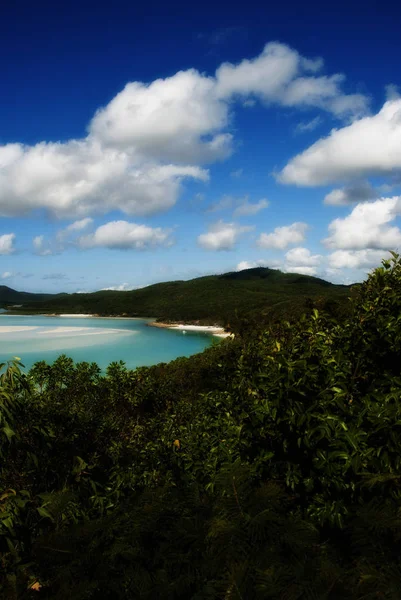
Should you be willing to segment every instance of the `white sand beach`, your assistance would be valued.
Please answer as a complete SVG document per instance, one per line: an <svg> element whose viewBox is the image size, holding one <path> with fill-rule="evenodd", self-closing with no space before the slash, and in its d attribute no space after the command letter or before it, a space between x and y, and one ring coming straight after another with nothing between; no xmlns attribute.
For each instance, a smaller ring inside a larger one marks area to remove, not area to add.
<svg viewBox="0 0 401 600"><path fill-rule="evenodd" d="M54 315L59 317L78 318L87 318L95 316L92 314L60 314L58 315Z"/></svg>
<svg viewBox="0 0 401 600"><path fill-rule="evenodd" d="M168 324L155 322L151 322L149 325L162 328L181 330L184 332L188 331L192 331L209 333L216 337L226 338L234 335L225 331L223 327L217 326L196 325L186 324Z"/></svg>

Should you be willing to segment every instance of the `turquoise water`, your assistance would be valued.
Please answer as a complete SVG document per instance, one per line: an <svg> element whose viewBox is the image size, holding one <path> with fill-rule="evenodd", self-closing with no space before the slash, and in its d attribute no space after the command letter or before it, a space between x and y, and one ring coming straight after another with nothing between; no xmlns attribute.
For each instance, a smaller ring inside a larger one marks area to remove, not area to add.
<svg viewBox="0 0 401 600"><path fill-rule="evenodd" d="M43 360L51 364L60 354L65 354L77 361L95 362L104 370L110 362L123 360L129 368L152 365L161 362L167 362L181 356L188 356L202 351L211 344L213 339L210 334L187 332L185 336L181 331L162 329L147 326L148 320L136 319L121 319L30 316L10 316L0 314L0 362L7 360L18 355L28 370L36 361Z"/></svg>

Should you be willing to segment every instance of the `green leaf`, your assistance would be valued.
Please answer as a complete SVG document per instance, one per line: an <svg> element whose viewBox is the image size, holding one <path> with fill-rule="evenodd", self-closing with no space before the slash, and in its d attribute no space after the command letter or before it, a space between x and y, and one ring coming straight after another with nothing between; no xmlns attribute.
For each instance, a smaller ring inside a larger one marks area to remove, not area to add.
<svg viewBox="0 0 401 600"><path fill-rule="evenodd" d="M3 427L2 430L6 436L9 442L12 438L13 437L16 435L14 431L7 425Z"/></svg>
<svg viewBox="0 0 401 600"><path fill-rule="evenodd" d="M37 510L38 514L44 518L48 518L53 521L54 521L54 519L52 515L43 507L38 507Z"/></svg>

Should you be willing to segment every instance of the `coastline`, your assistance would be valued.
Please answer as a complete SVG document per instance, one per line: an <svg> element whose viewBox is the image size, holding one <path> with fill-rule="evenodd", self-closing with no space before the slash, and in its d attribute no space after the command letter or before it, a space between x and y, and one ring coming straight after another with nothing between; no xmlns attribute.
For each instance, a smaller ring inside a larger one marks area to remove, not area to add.
<svg viewBox="0 0 401 600"><path fill-rule="evenodd" d="M172 323L170 324L153 321L147 324L149 326L167 329L181 330L183 333L188 331L209 333L216 337L225 338L230 337L234 335L224 330L224 328L219 326L206 326L189 324L177 323Z"/></svg>

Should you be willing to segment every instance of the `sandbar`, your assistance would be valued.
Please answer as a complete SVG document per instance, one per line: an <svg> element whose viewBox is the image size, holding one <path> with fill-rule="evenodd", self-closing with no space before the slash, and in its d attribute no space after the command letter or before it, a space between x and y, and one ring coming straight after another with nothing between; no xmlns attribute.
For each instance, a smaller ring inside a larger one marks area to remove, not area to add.
<svg viewBox="0 0 401 600"><path fill-rule="evenodd" d="M89 314L60 314L58 315L53 315L56 316L60 317L79 318L85 318L92 317L95 315Z"/></svg>
<svg viewBox="0 0 401 600"><path fill-rule="evenodd" d="M155 322L155 321L148 324L150 325L156 327L186 331L202 332L209 333L217 337L226 338L234 335L225 331L223 327L219 326L196 325L186 324L170 324Z"/></svg>
<svg viewBox="0 0 401 600"><path fill-rule="evenodd" d="M0 334L3 333L12 333L17 332L30 331L38 329L38 326L4 326L0 325Z"/></svg>

